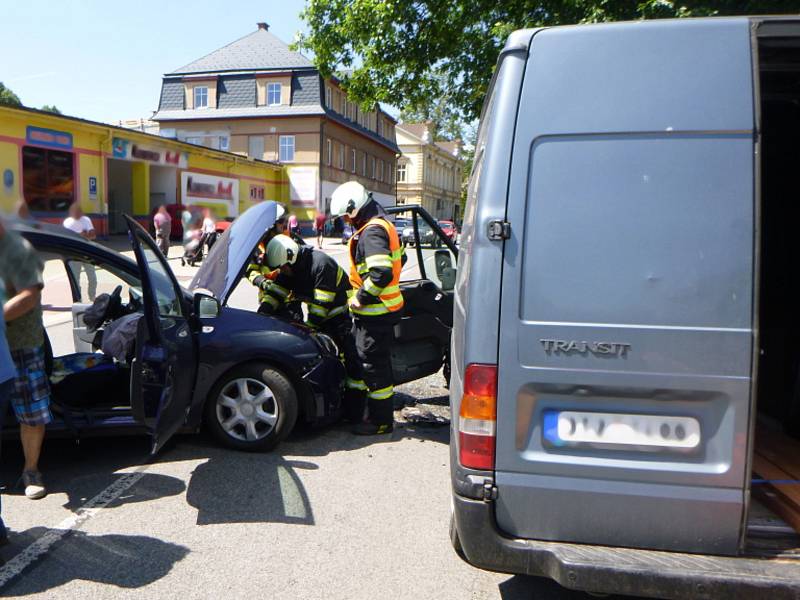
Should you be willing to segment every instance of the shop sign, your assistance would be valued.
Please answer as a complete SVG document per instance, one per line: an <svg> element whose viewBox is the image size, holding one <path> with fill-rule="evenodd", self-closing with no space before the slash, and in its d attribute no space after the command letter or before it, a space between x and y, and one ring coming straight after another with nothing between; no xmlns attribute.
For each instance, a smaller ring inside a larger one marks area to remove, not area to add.
<svg viewBox="0 0 800 600"><path fill-rule="evenodd" d="M290 197L292 205L302 207L313 207L317 206L317 170L312 167L293 167L288 170L288 174L290 186Z"/></svg>
<svg viewBox="0 0 800 600"><path fill-rule="evenodd" d="M251 183L249 197L252 202L262 201L265 199L265 186L252 184Z"/></svg>
<svg viewBox="0 0 800 600"><path fill-rule="evenodd" d="M29 143L52 148L70 150L73 145L73 139L71 133L30 126L26 127L26 141Z"/></svg>
<svg viewBox="0 0 800 600"><path fill-rule="evenodd" d="M187 153L178 151L158 149L133 143L129 140L114 137L112 141L112 154L114 158L125 160L139 160L165 166L172 166L183 169L188 166Z"/></svg>
<svg viewBox="0 0 800 600"><path fill-rule="evenodd" d="M212 208L218 216L238 217L239 181L235 179L190 172L181 172L182 204L189 206L202 206Z"/></svg>
<svg viewBox="0 0 800 600"><path fill-rule="evenodd" d="M88 177L88 190L89 198L93 200L97 198L97 177L93 176Z"/></svg>

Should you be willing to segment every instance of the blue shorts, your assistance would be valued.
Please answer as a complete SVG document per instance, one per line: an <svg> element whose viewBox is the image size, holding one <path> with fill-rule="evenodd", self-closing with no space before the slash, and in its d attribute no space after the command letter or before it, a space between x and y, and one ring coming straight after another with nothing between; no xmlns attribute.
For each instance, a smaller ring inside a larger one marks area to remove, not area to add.
<svg viewBox="0 0 800 600"><path fill-rule="evenodd" d="M31 426L45 425L51 422L52 418L50 411L50 387L45 368L45 358L43 346L33 349L10 351L16 370L16 374L10 396L10 400L16 417L19 423Z"/></svg>

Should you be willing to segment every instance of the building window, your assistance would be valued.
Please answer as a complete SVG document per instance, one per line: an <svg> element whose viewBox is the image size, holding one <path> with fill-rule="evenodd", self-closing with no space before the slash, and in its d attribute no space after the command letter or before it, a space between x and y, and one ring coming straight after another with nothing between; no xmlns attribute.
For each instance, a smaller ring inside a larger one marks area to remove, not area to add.
<svg viewBox="0 0 800 600"><path fill-rule="evenodd" d="M229 151L229 137L225 136L220 136L219 139L219 149L223 151Z"/></svg>
<svg viewBox="0 0 800 600"><path fill-rule="evenodd" d="M265 147L264 138L263 136L250 136L248 139L248 157L256 159L263 160L264 156Z"/></svg>
<svg viewBox="0 0 800 600"><path fill-rule="evenodd" d="M377 120L377 132L378 136L382 137L383 135L383 119L379 118Z"/></svg>
<svg viewBox="0 0 800 600"><path fill-rule="evenodd" d="M190 144L202 146L204 141L204 137L200 136L190 136L186 137L185 141Z"/></svg>
<svg viewBox="0 0 800 600"><path fill-rule="evenodd" d="M282 162L290 162L294 161L295 153L295 136L291 135L287 136L279 136L279 160Z"/></svg>
<svg viewBox="0 0 800 600"><path fill-rule="evenodd" d="M332 108L331 95L331 89L328 85L325 90L325 104L327 108Z"/></svg>
<svg viewBox="0 0 800 600"><path fill-rule="evenodd" d="M74 199L74 172L73 157L72 153L25 146L22 151L23 157L22 173L24 198L31 211L46 212L66 212Z"/></svg>
<svg viewBox="0 0 800 600"><path fill-rule="evenodd" d="M362 166L362 176L366 177L367 171L367 154L365 153L363 157Z"/></svg>
<svg viewBox="0 0 800 600"><path fill-rule="evenodd" d="M326 146L328 147L326 148L327 154L327 158L326 162L328 166L332 166L332 143L330 139L327 139Z"/></svg>
<svg viewBox="0 0 800 600"><path fill-rule="evenodd" d="M406 203L406 198L404 197L398 197L397 200L397 205L405 205Z"/></svg>
<svg viewBox="0 0 800 600"><path fill-rule="evenodd" d="M351 149L351 155L352 173L356 173L356 151L355 149Z"/></svg>
<svg viewBox="0 0 800 600"><path fill-rule="evenodd" d="M376 169L377 171L376 163L376 159L373 157L371 157L371 177L373 180L376 179Z"/></svg>
<svg viewBox="0 0 800 600"><path fill-rule="evenodd" d="M379 164L379 175L378 179L383 182L384 180L384 162L382 159Z"/></svg>
<svg viewBox="0 0 800 600"><path fill-rule="evenodd" d="M267 105L281 105L281 83L267 83Z"/></svg>
<svg viewBox="0 0 800 600"><path fill-rule="evenodd" d="M342 144L340 144L338 160L338 167L339 169L344 170L345 166L344 162L345 154L345 146Z"/></svg>
<svg viewBox="0 0 800 600"><path fill-rule="evenodd" d="M193 91L194 97L194 109L207 108L208 106L208 86L196 86Z"/></svg>

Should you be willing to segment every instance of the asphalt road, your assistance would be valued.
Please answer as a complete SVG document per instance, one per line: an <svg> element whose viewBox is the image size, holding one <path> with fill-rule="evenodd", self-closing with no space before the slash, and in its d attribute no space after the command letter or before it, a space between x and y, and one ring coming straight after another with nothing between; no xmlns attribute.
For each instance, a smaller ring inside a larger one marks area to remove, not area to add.
<svg viewBox="0 0 800 600"><path fill-rule="evenodd" d="M0 550L0 594L11 597L74 598L313 598L560 599L587 599L584 594L565 590L550 581L482 572L462 562L451 549L448 533L450 503L448 427L402 422L412 413L448 418L447 395L441 375L398 388L398 399L417 408L398 411L394 435L371 439L353 437L344 426L297 431L272 454L248 454L221 449L206 434L177 436L155 459L149 459L147 439L140 437L46 441L41 465L50 493L45 499L30 502L15 485L23 462L18 441L6 441L0 468L4 520L11 529L10 545ZM56 267L48 265L51 305L46 317L56 353L71 351L71 325L65 307L70 302L54 292L60 285ZM254 307L254 290L244 282L231 303ZM180 279L186 282L193 272L173 261Z"/></svg>

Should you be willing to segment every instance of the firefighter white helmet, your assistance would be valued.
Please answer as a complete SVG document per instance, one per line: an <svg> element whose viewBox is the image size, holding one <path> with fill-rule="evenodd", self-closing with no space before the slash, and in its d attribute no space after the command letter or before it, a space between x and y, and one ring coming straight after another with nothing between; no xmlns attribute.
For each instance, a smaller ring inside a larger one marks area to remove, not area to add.
<svg viewBox="0 0 800 600"><path fill-rule="evenodd" d="M287 235L279 234L272 238L268 244L266 250L266 260L267 266L271 269L276 269L288 264L295 264L299 251L299 245Z"/></svg>
<svg viewBox="0 0 800 600"><path fill-rule="evenodd" d="M358 214L359 210L365 206L372 198L371 194L367 192L364 186L356 181L350 181L339 186L333 191L331 202L331 216L336 217L345 216L354 217Z"/></svg>

